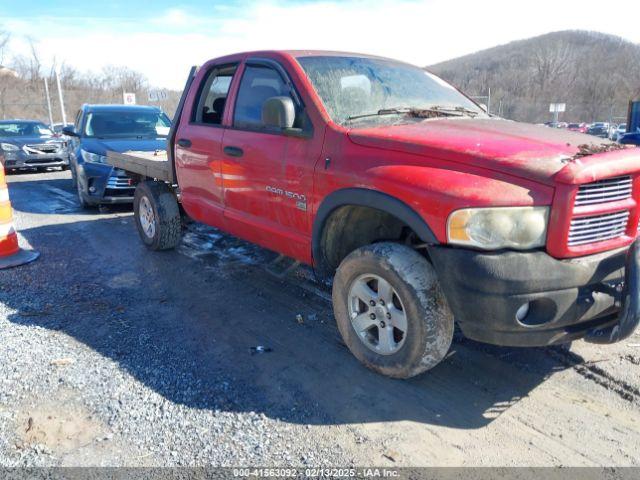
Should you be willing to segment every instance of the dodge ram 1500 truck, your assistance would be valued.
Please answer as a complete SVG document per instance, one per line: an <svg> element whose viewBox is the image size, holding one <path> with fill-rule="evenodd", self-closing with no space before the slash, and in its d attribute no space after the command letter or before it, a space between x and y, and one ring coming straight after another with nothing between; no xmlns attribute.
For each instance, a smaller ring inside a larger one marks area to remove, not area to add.
<svg viewBox="0 0 640 480"><path fill-rule="evenodd" d="M266 51L237 54L215 59L191 71L170 132L166 155L108 153L109 162L130 172L137 180L133 213L142 241L153 250L173 248L180 242L182 211L192 218L310 265L323 277L333 277L332 296L337 325L350 351L365 365L387 376L407 378L434 367L445 357L451 345L455 321L466 337L493 344L513 346L545 346L579 339L608 344L630 336L639 321L639 250L640 150L577 133L545 128L492 117L460 91L421 68L389 59L356 54L310 51Z"/></svg>

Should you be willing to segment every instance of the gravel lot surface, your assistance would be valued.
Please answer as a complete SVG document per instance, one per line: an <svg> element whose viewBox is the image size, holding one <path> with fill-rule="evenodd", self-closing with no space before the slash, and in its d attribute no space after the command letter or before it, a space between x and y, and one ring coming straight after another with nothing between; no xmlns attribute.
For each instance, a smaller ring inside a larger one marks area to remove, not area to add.
<svg viewBox="0 0 640 480"><path fill-rule="evenodd" d="M10 192L22 245L40 250L41 258L32 264L0 272L0 466L103 465L117 466L348 465L640 465L640 336L607 348L576 341L570 349L514 349L491 347L456 337L450 357L433 371L407 382L382 378L360 366L341 343L325 292L310 281L308 270L298 269L280 279L274 254L194 223L176 252L149 253L138 240L129 208L83 211L76 204L69 172L10 175ZM271 352L252 354L250 347L267 346Z"/></svg>

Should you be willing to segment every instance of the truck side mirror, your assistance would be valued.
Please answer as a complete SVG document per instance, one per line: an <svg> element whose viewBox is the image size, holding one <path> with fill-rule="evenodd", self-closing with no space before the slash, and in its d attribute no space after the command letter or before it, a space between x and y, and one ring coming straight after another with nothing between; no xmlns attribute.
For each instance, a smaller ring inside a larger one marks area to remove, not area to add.
<svg viewBox="0 0 640 480"><path fill-rule="evenodd" d="M295 120L295 107L291 98L287 96L279 96L269 98L265 101L262 107L262 121L265 126L269 128L273 128L283 130L289 129L293 127Z"/></svg>
<svg viewBox="0 0 640 480"><path fill-rule="evenodd" d="M74 137L78 137L78 135L75 131L74 127L71 125L67 126L63 126L61 134Z"/></svg>

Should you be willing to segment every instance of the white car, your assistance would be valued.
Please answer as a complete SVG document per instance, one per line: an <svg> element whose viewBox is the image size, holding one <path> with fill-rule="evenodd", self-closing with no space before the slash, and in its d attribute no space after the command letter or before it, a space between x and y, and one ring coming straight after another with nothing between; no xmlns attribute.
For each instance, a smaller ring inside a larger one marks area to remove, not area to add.
<svg viewBox="0 0 640 480"><path fill-rule="evenodd" d="M616 129L613 132L611 139L615 141L618 141L622 135L624 135L627 131L627 124L625 123L621 123L623 124L618 125Z"/></svg>

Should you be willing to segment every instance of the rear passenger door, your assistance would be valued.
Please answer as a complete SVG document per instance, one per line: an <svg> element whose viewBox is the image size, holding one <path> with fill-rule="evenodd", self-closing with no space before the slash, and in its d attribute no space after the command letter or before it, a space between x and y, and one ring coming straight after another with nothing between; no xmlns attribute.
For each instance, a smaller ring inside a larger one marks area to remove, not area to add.
<svg viewBox="0 0 640 480"><path fill-rule="evenodd" d="M237 68L236 64L212 66L200 79L196 97L193 102L188 123L179 128L176 136L175 157L179 184L181 188L182 200L189 213L198 220L211 225L221 226L223 219L223 203L221 173L222 141L224 133L223 116L227 107L226 102L232 80Z"/></svg>
<svg viewBox="0 0 640 480"><path fill-rule="evenodd" d="M310 239L307 206L307 200L311 192L315 155L308 150L309 138L298 138L265 127L262 120L262 106L269 98L282 96L292 98L296 107L296 117L305 115L303 107L284 69L273 61L249 59L245 64L236 94L232 124L225 132L223 144L222 176L227 229L239 236L294 257L300 258L300 252L307 252Z"/></svg>

